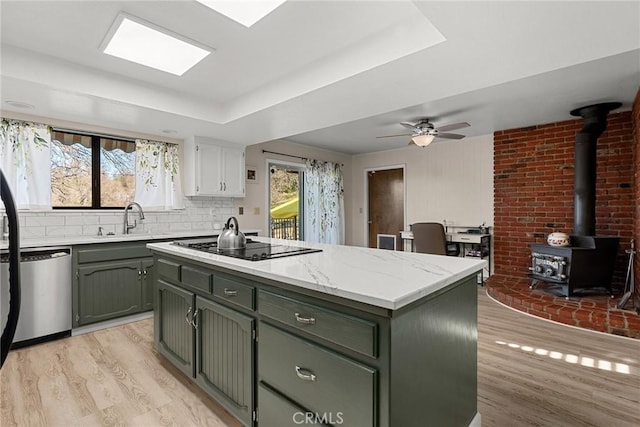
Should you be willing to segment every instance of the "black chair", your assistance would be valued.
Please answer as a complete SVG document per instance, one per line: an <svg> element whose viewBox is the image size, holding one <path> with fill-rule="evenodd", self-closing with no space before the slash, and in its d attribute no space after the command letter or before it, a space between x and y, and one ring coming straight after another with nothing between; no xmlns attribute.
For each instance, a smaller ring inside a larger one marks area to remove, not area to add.
<svg viewBox="0 0 640 427"><path fill-rule="evenodd" d="M439 223L427 222L415 223L410 226L413 233L413 244L414 252L440 255L459 256L459 249L458 245L447 242L445 230L443 225Z"/></svg>

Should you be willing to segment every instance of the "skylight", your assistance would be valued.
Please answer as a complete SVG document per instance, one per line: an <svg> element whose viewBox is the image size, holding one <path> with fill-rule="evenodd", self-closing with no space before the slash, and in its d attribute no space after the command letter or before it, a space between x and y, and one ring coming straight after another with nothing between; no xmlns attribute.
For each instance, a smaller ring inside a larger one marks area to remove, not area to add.
<svg viewBox="0 0 640 427"><path fill-rule="evenodd" d="M196 46L194 42L162 28L125 14L120 14L112 26L102 45L102 49L104 53L179 76L183 74L211 53L210 49Z"/></svg>
<svg viewBox="0 0 640 427"><path fill-rule="evenodd" d="M247 27L251 27L255 23L263 18L287 0L197 0L197 1L210 8Z"/></svg>

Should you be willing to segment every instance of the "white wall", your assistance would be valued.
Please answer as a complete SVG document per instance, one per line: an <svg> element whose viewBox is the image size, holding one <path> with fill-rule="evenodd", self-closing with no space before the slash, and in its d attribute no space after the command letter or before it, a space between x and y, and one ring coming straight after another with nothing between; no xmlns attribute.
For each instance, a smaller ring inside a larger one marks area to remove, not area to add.
<svg viewBox="0 0 640 427"><path fill-rule="evenodd" d="M392 165L405 165L406 177L406 230L411 223L422 221L442 222L446 220L448 224L462 226L477 226L485 222L487 226L493 226L493 135L466 138L462 141L440 141L425 148L410 146L399 149L353 156L352 165L352 184L351 215L347 222L347 231L350 235L350 244L362 246L366 245L366 225L365 170L373 168L382 168Z"/></svg>

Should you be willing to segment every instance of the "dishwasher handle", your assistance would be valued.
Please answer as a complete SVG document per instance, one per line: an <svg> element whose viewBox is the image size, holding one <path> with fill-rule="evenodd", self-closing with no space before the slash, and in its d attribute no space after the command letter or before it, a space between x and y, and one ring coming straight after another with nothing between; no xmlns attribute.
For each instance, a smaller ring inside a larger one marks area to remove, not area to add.
<svg viewBox="0 0 640 427"><path fill-rule="evenodd" d="M71 248L41 248L33 249L29 248L21 250L20 258L20 262L27 262L42 261L57 258L63 257L71 255ZM0 256L0 263L4 263L8 262L9 258L8 253L2 253Z"/></svg>

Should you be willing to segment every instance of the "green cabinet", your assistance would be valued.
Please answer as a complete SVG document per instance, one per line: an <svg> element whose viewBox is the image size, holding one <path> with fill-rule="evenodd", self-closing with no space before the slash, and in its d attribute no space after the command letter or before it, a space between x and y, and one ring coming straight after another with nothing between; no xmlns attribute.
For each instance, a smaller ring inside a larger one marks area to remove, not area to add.
<svg viewBox="0 0 640 427"><path fill-rule="evenodd" d="M196 300L196 307L194 325L196 329L196 383L209 394L225 405L240 421L249 426L252 421L254 403L253 394L253 349L254 319L236 311L198 296Z"/></svg>
<svg viewBox="0 0 640 427"><path fill-rule="evenodd" d="M146 247L146 242L128 242L122 243L110 243L74 246L72 253L74 274L73 281L73 327L77 327L152 310L153 304L154 268L151 253Z"/></svg>
<svg viewBox="0 0 640 427"><path fill-rule="evenodd" d="M326 414L336 419L341 419L345 426L375 427L376 411L377 370L334 351L324 348L302 338L265 323L260 325L260 348L258 364L260 368L261 381L267 384L316 414ZM261 401L260 408L264 407Z"/></svg>
<svg viewBox="0 0 640 427"><path fill-rule="evenodd" d="M247 427L280 427L302 425L332 425L378 427L468 426L477 414L477 293L474 274L399 310L394 311L313 291L159 252L154 254L155 276L155 343L159 351Z"/></svg>
<svg viewBox="0 0 640 427"><path fill-rule="evenodd" d="M141 260L142 278L141 276L142 296L142 311L148 311L153 309L154 293L154 267L153 258Z"/></svg>
<svg viewBox="0 0 640 427"><path fill-rule="evenodd" d="M77 287L78 303L77 320L78 326L137 313L141 311L141 292L140 261L114 261L84 265L77 268L78 289Z"/></svg>
<svg viewBox="0 0 640 427"><path fill-rule="evenodd" d="M190 377L195 376L194 361L194 330L193 326L194 294L160 279L156 283L156 294L154 316L154 340L157 350L183 372Z"/></svg>
<svg viewBox="0 0 640 427"><path fill-rule="evenodd" d="M158 351L198 384L206 392L213 397L245 425L252 425L255 415L254 388L254 362L255 322L254 318L229 307L224 306L211 300L213 273L198 267L179 265L166 260L158 260L154 317L154 339Z"/></svg>

